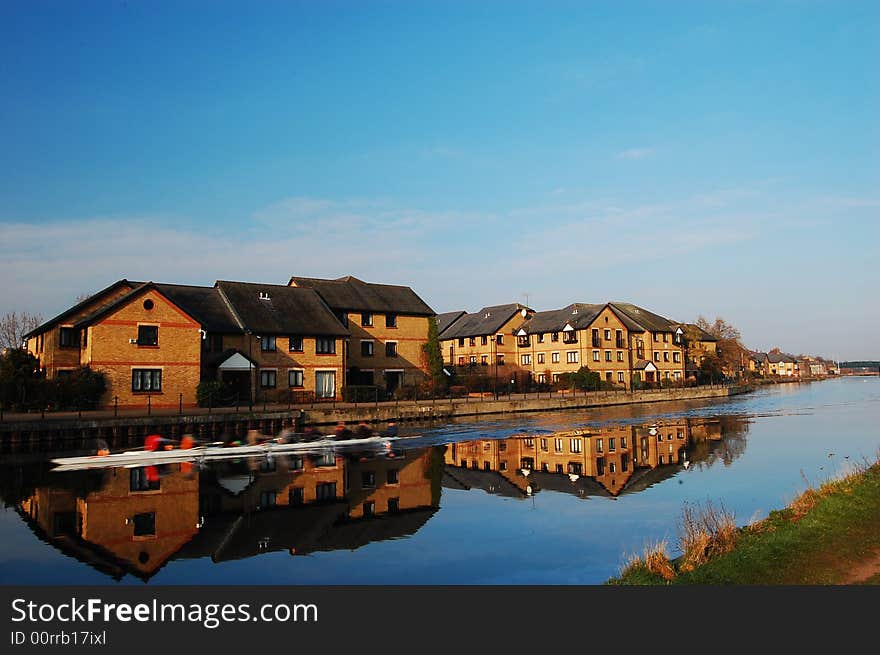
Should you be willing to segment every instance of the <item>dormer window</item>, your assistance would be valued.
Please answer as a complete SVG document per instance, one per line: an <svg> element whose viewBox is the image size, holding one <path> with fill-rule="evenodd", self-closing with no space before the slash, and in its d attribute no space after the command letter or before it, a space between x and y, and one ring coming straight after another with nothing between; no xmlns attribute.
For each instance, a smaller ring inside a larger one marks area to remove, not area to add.
<svg viewBox="0 0 880 655"><path fill-rule="evenodd" d="M390 313L386 314L386 318L385 322L387 327L392 328L397 328L397 315Z"/></svg>
<svg viewBox="0 0 880 655"><path fill-rule="evenodd" d="M259 299L268 301L271 300L270 295L266 292L262 292L262 290L259 294Z"/></svg>

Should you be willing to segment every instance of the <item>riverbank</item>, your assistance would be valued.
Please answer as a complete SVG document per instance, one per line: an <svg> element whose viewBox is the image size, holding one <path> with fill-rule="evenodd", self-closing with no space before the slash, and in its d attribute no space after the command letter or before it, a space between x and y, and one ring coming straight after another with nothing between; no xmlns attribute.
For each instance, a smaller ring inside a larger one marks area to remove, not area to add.
<svg viewBox="0 0 880 655"><path fill-rule="evenodd" d="M212 433L222 424L224 430L240 424L249 429L260 429L277 424L295 427L336 425L340 422L348 423L425 422L472 416L495 415L602 407L671 401L721 398L753 391L753 386L708 385L688 388L631 391L553 392L508 395L496 399L489 394L463 398L361 403L326 402L298 406L265 404L252 407L197 408L179 411L155 410L146 415L141 411L112 410L47 414L5 414L0 422L0 439L26 435L30 438L45 432L78 432L119 428L138 431L163 429L175 433L191 428L198 432Z"/></svg>
<svg viewBox="0 0 880 655"><path fill-rule="evenodd" d="M721 508L705 507L698 517L684 509L680 525L683 555L671 562L665 555L665 543L649 546L643 556L634 557L624 568L620 575L606 582L613 585L810 585L880 584L880 458L871 464L863 463L815 488L810 487L784 509L771 512L767 519L736 529ZM703 530L693 531L695 525L703 526Z"/></svg>

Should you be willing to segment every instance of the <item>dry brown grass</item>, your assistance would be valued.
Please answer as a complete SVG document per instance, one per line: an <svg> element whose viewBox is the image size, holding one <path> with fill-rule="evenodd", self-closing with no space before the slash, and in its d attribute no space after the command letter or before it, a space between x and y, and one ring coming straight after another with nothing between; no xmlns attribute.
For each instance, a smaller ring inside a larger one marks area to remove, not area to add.
<svg viewBox="0 0 880 655"><path fill-rule="evenodd" d="M621 570L621 575L623 578L637 569L643 568L652 574L657 575L668 581L673 579L676 574L675 570L667 554L667 542L664 540L646 545L641 555L634 554L629 557Z"/></svg>
<svg viewBox="0 0 880 655"><path fill-rule="evenodd" d="M682 571L690 571L704 563L713 557L733 550L738 532L733 513L727 511L722 504L717 507L707 500L704 505L685 503L682 509L682 515L679 525L679 539L682 552L680 567Z"/></svg>

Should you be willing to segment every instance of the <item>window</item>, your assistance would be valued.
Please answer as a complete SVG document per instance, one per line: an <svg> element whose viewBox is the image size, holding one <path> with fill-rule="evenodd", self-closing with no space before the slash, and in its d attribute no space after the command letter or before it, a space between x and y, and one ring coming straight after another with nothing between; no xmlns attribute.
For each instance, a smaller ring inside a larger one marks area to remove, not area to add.
<svg viewBox="0 0 880 655"><path fill-rule="evenodd" d="M521 467L519 468L530 470L534 468L534 458L522 458L521 463Z"/></svg>
<svg viewBox="0 0 880 655"><path fill-rule="evenodd" d="M267 491L262 491L260 495L259 506L261 508L265 508L272 507L276 506L277 496L277 491L273 490L269 490Z"/></svg>
<svg viewBox="0 0 880 655"><path fill-rule="evenodd" d="M560 353L558 352L554 352L552 353L551 354L551 363L559 363L560 361Z"/></svg>
<svg viewBox="0 0 880 655"><path fill-rule="evenodd" d="M622 372L618 372L617 377L618 378L617 380L619 383L623 383L625 381L624 378L624 373Z"/></svg>
<svg viewBox="0 0 880 655"><path fill-rule="evenodd" d="M609 465L609 473L616 473L616 463L614 462L610 462Z"/></svg>
<svg viewBox="0 0 880 655"><path fill-rule="evenodd" d="M499 471L506 471L507 469L507 461L500 461L499 464Z"/></svg>
<svg viewBox="0 0 880 655"><path fill-rule="evenodd" d="M302 505L304 502L304 489L300 487L294 487L289 489L288 496L288 505Z"/></svg>
<svg viewBox="0 0 880 655"><path fill-rule="evenodd" d="M521 361L522 365L530 365L531 363L531 355L529 354L523 354L521 357Z"/></svg>
<svg viewBox="0 0 880 655"><path fill-rule="evenodd" d="M659 335L657 332L653 332L652 334L654 343L655 342L659 342Z"/></svg>
<svg viewBox="0 0 880 655"><path fill-rule="evenodd" d="M580 462L568 462L568 474L581 475L582 473L582 466Z"/></svg>
<svg viewBox="0 0 880 655"><path fill-rule="evenodd" d="M464 339L463 337L458 339L458 346L460 347L464 347L465 343L464 344Z"/></svg>
<svg viewBox="0 0 880 655"><path fill-rule="evenodd" d="M546 383L546 375L542 373L538 375L538 383L542 384ZM543 361L540 362L543 363Z"/></svg>
<svg viewBox="0 0 880 655"><path fill-rule="evenodd" d="M629 467L629 459L628 455L625 454L621 456L621 469L623 472L627 472Z"/></svg>
<svg viewBox="0 0 880 655"><path fill-rule="evenodd" d="M361 488L375 488L375 471L363 471L362 475Z"/></svg>
<svg viewBox="0 0 880 655"><path fill-rule="evenodd" d="M611 338L611 330L609 329L604 329L604 340L609 341Z"/></svg>
<svg viewBox="0 0 880 655"><path fill-rule="evenodd" d="M603 452L603 439L601 438L597 438L595 442L596 444L596 452L600 453Z"/></svg>
<svg viewBox="0 0 880 655"><path fill-rule="evenodd" d="M302 470L304 467L304 458L300 455L292 455L288 457L288 470L291 471Z"/></svg>
<svg viewBox="0 0 880 655"><path fill-rule="evenodd" d="M364 357L372 357L374 354L374 342L370 340L361 340L361 355Z"/></svg>
<svg viewBox="0 0 880 655"><path fill-rule="evenodd" d="M363 503L362 507L363 509L363 517L369 517L375 515L375 501L368 501Z"/></svg>
<svg viewBox="0 0 880 655"><path fill-rule="evenodd" d="M578 342L577 333L573 331L563 333L563 342L569 344Z"/></svg>
<svg viewBox="0 0 880 655"><path fill-rule="evenodd" d="M336 354L336 339L329 337L318 337L316 340L316 354Z"/></svg>
<svg viewBox="0 0 880 655"><path fill-rule="evenodd" d="M477 362L477 357L476 355L473 355L469 356L469 363L472 364L476 364Z"/></svg>
<svg viewBox="0 0 880 655"><path fill-rule="evenodd" d="M78 345L77 332L71 327L61 327L59 334L59 347L74 347ZM140 327L139 329L139 344L140 342Z"/></svg>
<svg viewBox="0 0 880 655"><path fill-rule="evenodd" d="M655 351L653 354L654 356L654 361L659 362L660 360L660 353Z"/></svg>
<svg viewBox="0 0 880 655"><path fill-rule="evenodd" d="M389 469L387 472L387 484L398 484L399 480L399 473L398 469Z"/></svg>
<svg viewBox="0 0 880 655"><path fill-rule="evenodd" d="M592 355L593 361L597 362L600 361L600 351L596 350L592 350Z"/></svg>
<svg viewBox="0 0 880 655"><path fill-rule="evenodd" d="M561 374L557 373L553 373L555 374L552 374L552 381L554 384L559 382L561 378Z"/></svg>
<svg viewBox="0 0 880 655"><path fill-rule="evenodd" d="M304 387L304 370L289 370L289 387Z"/></svg>
<svg viewBox="0 0 880 655"><path fill-rule="evenodd" d="M596 476L603 476L605 471L605 461L603 457L599 457L596 461Z"/></svg>
<svg viewBox="0 0 880 655"><path fill-rule="evenodd" d="M611 362L612 360L612 352L607 350L605 352L605 361L607 362Z"/></svg>
<svg viewBox="0 0 880 655"><path fill-rule="evenodd" d="M481 345L488 345L488 337L487 335L483 335L482 337L481 335Z"/></svg>
<svg viewBox="0 0 880 655"><path fill-rule="evenodd" d="M362 312L361 315L361 325L365 327L369 327L373 326L373 314L368 312Z"/></svg>
<svg viewBox="0 0 880 655"><path fill-rule="evenodd" d="M608 371L607 373L606 371L605 377L606 381L611 381L612 379L612 372Z"/></svg>
<svg viewBox="0 0 880 655"><path fill-rule="evenodd" d="M541 438L540 445L541 443L541 450L544 451L548 451L548 440L545 438Z"/></svg>
<svg viewBox="0 0 880 655"><path fill-rule="evenodd" d="M489 356L485 354L481 355L481 364L484 365L488 365L489 361Z"/></svg>
<svg viewBox="0 0 880 655"><path fill-rule="evenodd" d="M158 346L158 326L139 325L138 330L137 345L142 346Z"/></svg>
<svg viewBox="0 0 880 655"><path fill-rule="evenodd" d="M496 337L496 344L499 345L503 345L503 335L501 334L497 334Z"/></svg>
<svg viewBox="0 0 880 655"><path fill-rule="evenodd" d="M335 482L316 483L316 502L334 500L337 495L336 486Z"/></svg>
<svg viewBox="0 0 880 655"><path fill-rule="evenodd" d="M397 315L392 313L388 313L385 317L385 323L386 327L391 328L397 328Z"/></svg>
<svg viewBox="0 0 880 655"><path fill-rule="evenodd" d="M551 335L551 341L554 342L558 342L559 338L559 333L557 332L553 332Z"/></svg>
<svg viewBox="0 0 880 655"><path fill-rule="evenodd" d="M260 370L260 384L262 388L276 388L276 370Z"/></svg>
<svg viewBox="0 0 880 655"><path fill-rule="evenodd" d="M340 322L347 328L349 324L348 315L346 312L340 312L336 314Z"/></svg>
<svg viewBox="0 0 880 655"><path fill-rule="evenodd" d="M272 352L276 351L276 336L261 336L261 351L266 352Z"/></svg>
<svg viewBox="0 0 880 655"><path fill-rule="evenodd" d="M161 387L162 373L161 369L132 369L132 392L144 392L148 391L161 392Z"/></svg>
<svg viewBox="0 0 880 655"><path fill-rule="evenodd" d="M621 449L623 449L627 448L627 442L626 437L621 437L620 440L620 445Z"/></svg>
<svg viewBox="0 0 880 655"><path fill-rule="evenodd" d="M541 353L537 354L537 363L540 364L544 364L545 362L545 355L544 353Z"/></svg>
<svg viewBox="0 0 880 655"><path fill-rule="evenodd" d="M582 440L579 438L575 438L570 440L571 453L578 453L582 452Z"/></svg>
<svg viewBox="0 0 880 655"><path fill-rule="evenodd" d="M663 335L663 341L664 343L668 343L668 340L669 334L664 332Z"/></svg>
<svg viewBox="0 0 880 655"><path fill-rule="evenodd" d="M336 394L335 389L335 371L316 371L316 396L320 398L335 398Z"/></svg>
<svg viewBox="0 0 880 655"><path fill-rule="evenodd" d="M155 536L156 532L155 527L155 512L135 514L132 520L133 526L133 536Z"/></svg>
<svg viewBox="0 0 880 655"><path fill-rule="evenodd" d="M498 354L496 358L496 363L499 365L504 365L504 354Z"/></svg>
<svg viewBox="0 0 880 655"><path fill-rule="evenodd" d="M680 380L681 374L681 372L679 371L675 371L674 374L674 379L676 380Z"/></svg>
<svg viewBox="0 0 880 655"><path fill-rule="evenodd" d="M152 480L148 474L148 469L144 467L130 469L130 491L135 492L160 490L160 480L158 476L153 476Z"/></svg>
<svg viewBox="0 0 880 655"><path fill-rule="evenodd" d="M612 437L610 437L608 441L609 452L610 451L615 451L616 449L616 438Z"/></svg>
<svg viewBox="0 0 880 655"><path fill-rule="evenodd" d="M616 336L616 345L619 349L620 348L624 347L624 342L622 330L616 330L615 334Z"/></svg>
<svg viewBox="0 0 880 655"><path fill-rule="evenodd" d="M592 344L594 347L598 347L600 345L599 330L597 329L592 329Z"/></svg>
<svg viewBox="0 0 880 655"><path fill-rule="evenodd" d="M527 334L523 336L517 336L517 345L520 347L528 347L531 343L530 338Z"/></svg>
<svg viewBox="0 0 880 655"><path fill-rule="evenodd" d="M554 446L555 452L559 453L563 452L563 439L559 438L555 438L557 439L554 439Z"/></svg>
<svg viewBox="0 0 880 655"><path fill-rule="evenodd" d="M680 363L681 359L681 353L679 352L674 352L673 355L673 362L678 363Z"/></svg>
<svg viewBox="0 0 880 655"><path fill-rule="evenodd" d="M395 497L396 498L388 498L388 513L395 513L399 512L399 498Z"/></svg>
<svg viewBox="0 0 880 655"><path fill-rule="evenodd" d="M578 363L578 352L576 351L568 351L567 354L567 363Z"/></svg>
<svg viewBox="0 0 880 655"><path fill-rule="evenodd" d="M537 336L537 342L540 343L544 343L544 336L546 336L542 333L539 333Z"/></svg>
<svg viewBox="0 0 880 655"><path fill-rule="evenodd" d="M289 336L289 352L303 352L304 348L303 339L301 336Z"/></svg>
<svg viewBox="0 0 880 655"><path fill-rule="evenodd" d="M617 357L617 361L619 362L624 362L623 351L617 351L616 355Z"/></svg>
<svg viewBox="0 0 880 655"><path fill-rule="evenodd" d="M476 341L475 337L470 337L469 340L469 346L474 347L476 346Z"/></svg>
<svg viewBox="0 0 880 655"><path fill-rule="evenodd" d="M563 465L561 464L556 464L555 470L557 474L561 474L564 472Z"/></svg>
<svg viewBox="0 0 880 655"><path fill-rule="evenodd" d="M459 356L458 359L458 363L459 365L463 365L465 364L465 360L464 356Z"/></svg>
<svg viewBox="0 0 880 655"><path fill-rule="evenodd" d="M336 459L335 454L331 453L323 453L315 459L315 467L335 467L336 463Z"/></svg>
<svg viewBox="0 0 880 655"><path fill-rule="evenodd" d="M664 351L663 356L663 360L666 362L670 361L669 360L669 353L668 351Z"/></svg>
<svg viewBox="0 0 880 655"><path fill-rule="evenodd" d="M524 440L524 444L526 448L534 448L534 439L532 438L525 438Z"/></svg>

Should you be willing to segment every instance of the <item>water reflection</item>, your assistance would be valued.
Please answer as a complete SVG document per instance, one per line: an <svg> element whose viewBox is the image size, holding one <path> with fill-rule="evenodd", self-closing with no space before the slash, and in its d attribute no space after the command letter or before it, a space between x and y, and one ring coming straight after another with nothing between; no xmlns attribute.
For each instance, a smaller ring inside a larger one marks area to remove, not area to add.
<svg viewBox="0 0 880 655"><path fill-rule="evenodd" d="M540 493L562 492L582 498L615 497L644 490L686 468L730 463L744 452L748 419L729 416L711 419L666 419L640 425L616 424L559 431L542 431L499 439L459 440L447 444L395 449L392 453L332 452L220 461L201 466L179 463L147 467L52 473L43 465L4 465L2 496L40 540L119 581L129 573L147 582L170 561L209 558L216 563L280 551L296 557L322 551L354 550L371 543L414 535L439 510L442 489L475 490L520 499Z"/></svg>

